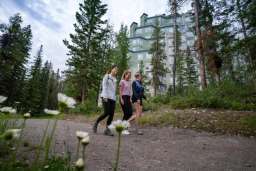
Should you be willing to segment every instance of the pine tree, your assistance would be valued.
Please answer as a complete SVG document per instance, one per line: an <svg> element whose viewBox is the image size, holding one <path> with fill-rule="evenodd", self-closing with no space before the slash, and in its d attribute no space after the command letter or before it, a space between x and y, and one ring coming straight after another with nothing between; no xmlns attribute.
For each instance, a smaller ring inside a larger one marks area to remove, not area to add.
<svg viewBox="0 0 256 171"><path fill-rule="evenodd" d="M217 32L213 23L214 18L213 13L214 9L213 5L208 2L208 0L204 0L204 2L200 4L202 5L201 25L204 29L203 33L202 31L203 47L204 56L206 59L206 64L207 68L213 79L211 79L217 82L220 82L220 71L222 64L222 60L219 56L217 52Z"/></svg>
<svg viewBox="0 0 256 171"><path fill-rule="evenodd" d="M59 69L56 74L54 71L51 71L49 74L48 94L47 101L47 108L50 109L56 110L58 107L58 102L57 95L59 91L59 86L60 80Z"/></svg>
<svg viewBox="0 0 256 171"><path fill-rule="evenodd" d="M177 93L181 94L183 93L184 85L186 84L185 75L185 59L183 51L181 49L181 33L178 28L177 26L176 28L176 40L175 44L176 48L175 52L176 52L175 62L176 68L175 80L177 80L175 87L177 87ZM174 94L174 89L173 92Z"/></svg>
<svg viewBox="0 0 256 171"><path fill-rule="evenodd" d="M196 87L198 82L198 74L196 68L196 64L193 57L191 53L191 51L189 47L188 46L186 51L185 58L185 66L186 64L185 73L187 85L189 87Z"/></svg>
<svg viewBox="0 0 256 171"><path fill-rule="evenodd" d="M43 46L41 45L34 62L31 68L30 74L26 90L26 96L25 100L24 105L26 109L31 111L31 113L36 114L41 114L39 113L43 111L40 110L41 103L40 105L41 99L41 76L42 58Z"/></svg>
<svg viewBox="0 0 256 171"><path fill-rule="evenodd" d="M162 80L165 76L167 71L167 69L165 65L166 56L164 52L164 46L162 42L162 34L158 22L156 22L156 26L151 37L154 38L154 42L152 44L149 52L152 56L151 61L152 70L151 71L152 75L152 79L151 81L154 92L154 96L158 94L160 89L160 87L163 83Z"/></svg>
<svg viewBox="0 0 256 171"><path fill-rule="evenodd" d="M40 75L40 97L38 97L40 100L39 105L40 103L39 111L43 111L46 107L47 108L48 99L49 89L49 81L51 69L51 63L50 63L47 61L46 61L43 68L42 69Z"/></svg>
<svg viewBox="0 0 256 171"><path fill-rule="evenodd" d="M29 53L31 48L31 43L32 35L30 26L22 27L22 20L21 15L17 14L12 17L10 17L8 25L4 24L0 24L0 83L0 94L8 97L7 101L7 105L13 105L15 101L20 101L22 97L22 91L24 83L24 77L26 70L25 64L26 64L29 57Z"/></svg>
<svg viewBox="0 0 256 171"><path fill-rule="evenodd" d="M176 69L177 65L176 62L179 55L178 49L179 47L178 43L177 45L178 40L177 40L179 35L178 30L177 20L178 16L179 16L178 11L179 10L181 5L184 1L185 0L168 0L170 9L173 19L173 30L174 28L173 37L173 45L174 49L173 64L172 73L173 71L173 78L172 76L173 82L173 90L172 92L175 96L176 92Z"/></svg>
<svg viewBox="0 0 256 171"><path fill-rule="evenodd" d="M116 35L117 43L117 49L116 47L117 53L117 58L118 72L118 79L120 80L121 77L123 73L127 68L128 70L128 60L129 62L128 53L129 48L128 31L127 26L125 26L122 24L118 34Z"/></svg>
<svg viewBox="0 0 256 171"><path fill-rule="evenodd" d="M99 50L99 43L104 39L101 37L105 35L106 25L107 21L101 19L106 14L107 10L106 5L102 4L101 0L85 0L79 4L79 10L76 14L76 19L77 23L73 25L75 29L75 34L70 34L71 42L64 40L64 44L66 45L69 50L69 55L72 57L68 59L67 64L70 68L66 71L66 75L76 88L79 92L79 95L83 104L88 95L89 89L92 87L98 87L98 81L94 79L97 78L97 73L94 72L101 60L101 56Z"/></svg>
<svg viewBox="0 0 256 171"><path fill-rule="evenodd" d="M245 57L246 67L246 79L247 81L252 80L256 80L256 52L255 48L256 44L256 21L255 17L256 13L255 11L256 7L256 3L255 1L247 0L242 1L240 0L236 0L236 7L235 14L237 17L238 24L239 22L241 26L241 28L237 34L242 33L244 38L240 38L238 42L238 47L241 51L241 55ZM256 81L254 81L255 86L256 85Z"/></svg>
<svg viewBox="0 0 256 171"><path fill-rule="evenodd" d="M150 91L148 89L150 85L150 80L148 78L147 74L145 72L145 66L143 60L140 60L139 65L139 71L142 76L143 82L143 84L146 89L146 91Z"/></svg>
<svg viewBox="0 0 256 171"><path fill-rule="evenodd" d="M196 48L198 55L199 64L200 78L200 84L203 89L207 87L206 76L205 64L205 60L203 48L203 42L201 30L200 17L201 19L201 4L200 0L194 0L193 3L194 10L195 22L195 27L197 39L196 42Z"/></svg>

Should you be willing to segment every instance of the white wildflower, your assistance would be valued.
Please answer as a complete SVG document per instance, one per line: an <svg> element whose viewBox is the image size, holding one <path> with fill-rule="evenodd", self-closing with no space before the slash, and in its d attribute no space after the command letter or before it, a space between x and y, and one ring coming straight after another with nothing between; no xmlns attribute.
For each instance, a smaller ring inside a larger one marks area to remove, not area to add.
<svg viewBox="0 0 256 171"><path fill-rule="evenodd" d="M45 165L44 168L44 169L48 169L49 167L49 165Z"/></svg>
<svg viewBox="0 0 256 171"><path fill-rule="evenodd" d="M30 118L31 116L31 114L29 112L24 114L24 118Z"/></svg>
<svg viewBox="0 0 256 171"><path fill-rule="evenodd" d="M44 111L46 114L53 115L57 115L61 113L57 110L54 110L44 109Z"/></svg>
<svg viewBox="0 0 256 171"><path fill-rule="evenodd" d="M76 101L71 97L68 97L67 95L60 93L58 93L58 101L63 103L67 105L68 108L75 108Z"/></svg>
<svg viewBox="0 0 256 171"><path fill-rule="evenodd" d="M0 112L7 113L16 114L17 111L15 111L17 110L11 107L2 107L1 109L0 107Z"/></svg>
<svg viewBox="0 0 256 171"><path fill-rule="evenodd" d="M84 160L81 158L79 158L76 162L75 164L76 168L80 169L84 168Z"/></svg>
<svg viewBox="0 0 256 171"><path fill-rule="evenodd" d="M7 98L7 97L0 95L0 104L4 102Z"/></svg>
<svg viewBox="0 0 256 171"><path fill-rule="evenodd" d="M21 129L8 129L6 132L6 134L12 134L12 136L14 139L18 139L19 138L21 133Z"/></svg>
<svg viewBox="0 0 256 171"><path fill-rule="evenodd" d="M77 130L76 135L78 139L82 139L90 136L89 135L87 132L82 131L78 131Z"/></svg>
<svg viewBox="0 0 256 171"><path fill-rule="evenodd" d="M123 133L121 132L123 131L130 127L130 123L128 121L124 121L118 120L117 121L113 121L112 123L109 127L109 129L113 132Z"/></svg>
<svg viewBox="0 0 256 171"><path fill-rule="evenodd" d="M83 144L81 145L87 146L89 144L90 140L89 136L87 136L83 138L81 142Z"/></svg>

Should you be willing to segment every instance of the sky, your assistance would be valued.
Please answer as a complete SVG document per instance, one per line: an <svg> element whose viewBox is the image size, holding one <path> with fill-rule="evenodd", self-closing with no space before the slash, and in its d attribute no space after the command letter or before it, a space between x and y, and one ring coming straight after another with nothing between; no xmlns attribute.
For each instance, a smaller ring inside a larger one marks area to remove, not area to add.
<svg viewBox="0 0 256 171"><path fill-rule="evenodd" d="M63 43L63 39L69 40L69 34L74 32L73 25L76 21L75 18L75 14L78 9L79 4L83 0L0 0L0 23L8 23L9 17L17 13L20 13L23 19L24 25L31 25L33 34L31 56L31 63L41 44L43 45L43 61L52 61L54 70L60 69L62 71L68 67L65 64L68 58L67 54L68 50ZM167 0L101 0L108 5L108 10L106 16L105 16L113 26L115 31L119 30L121 24L124 24L128 26L134 21L139 23L139 19L142 14L146 13L150 16L158 15L164 13L168 14L168 9ZM182 10L184 11L189 8L187 3Z"/></svg>

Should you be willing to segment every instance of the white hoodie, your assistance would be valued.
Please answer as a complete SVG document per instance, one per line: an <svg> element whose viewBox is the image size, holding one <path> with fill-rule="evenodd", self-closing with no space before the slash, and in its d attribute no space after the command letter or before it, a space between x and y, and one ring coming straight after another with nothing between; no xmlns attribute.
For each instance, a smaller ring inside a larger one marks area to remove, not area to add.
<svg viewBox="0 0 256 171"><path fill-rule="evenodd" d="M103 79L102 84L102 88L101 97L109 99L116 101L116 82L117 82L116 78L111 76L111 74L106 74Z"/></svg>

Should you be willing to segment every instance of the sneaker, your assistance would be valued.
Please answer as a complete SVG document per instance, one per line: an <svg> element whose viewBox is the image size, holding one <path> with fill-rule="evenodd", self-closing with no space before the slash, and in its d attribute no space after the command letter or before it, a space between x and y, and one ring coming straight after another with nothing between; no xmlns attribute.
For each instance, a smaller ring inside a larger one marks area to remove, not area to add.
<svg viewBox="0 0 256 171"><path fill-rule="evenodd" d="M137 130L137 134L139 135L143 135L143 132L139 130Z"/></svg>
<svg viewBox="0 0 256 171"><path fill-rule="evenodd" d="M114 136L114 135L109 128L106 128L104 132L105 135L110 136Z"/></svg>
<svg viewBox="0 0 256 171"><path fill-rule="evenodd" d="M98 124L96 122L93 126L93 132L96 133L97 133L97 128Z"/></svg>
<svg viewBox="0 0 256 171"><path fill-rule="evenodd" d="M124 130L122 133L122 135L130 135L130 132L128 130Z"/></svg>

